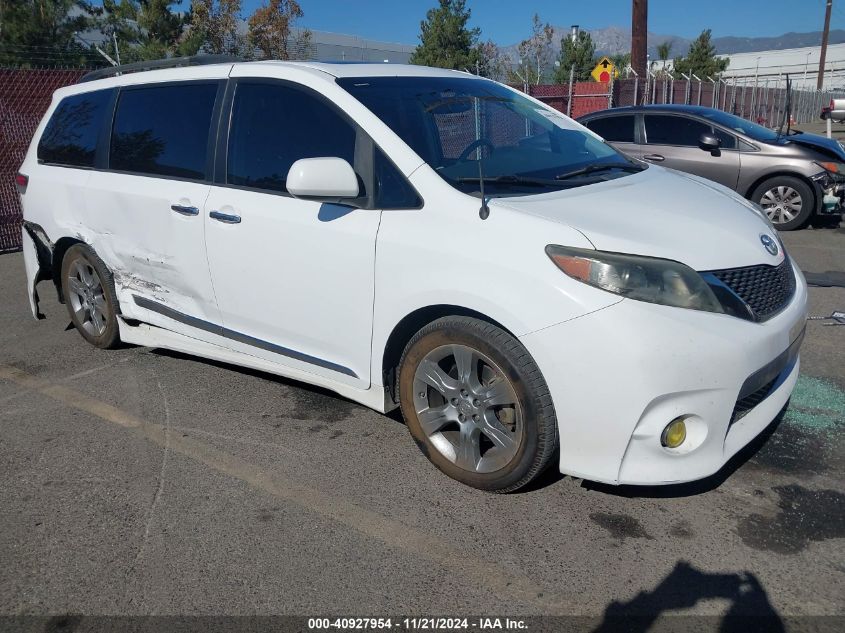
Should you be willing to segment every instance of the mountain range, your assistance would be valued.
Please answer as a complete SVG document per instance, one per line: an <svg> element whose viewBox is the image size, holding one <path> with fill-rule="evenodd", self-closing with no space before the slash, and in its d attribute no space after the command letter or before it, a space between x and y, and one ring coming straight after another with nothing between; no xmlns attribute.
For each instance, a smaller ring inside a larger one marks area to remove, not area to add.
<svg viewBox="0 0 845 633"><path fill-rule="evenodd" d="M819 31L805 33L791 32L771 37L737 37L733 36L717 37L711 40L718 54L725 54L819 46L823 34ZM589 31L598 55L611 55L631 52L631 29L615 26ZM648 52L652 59L657 59L657 46L664 42L671 42L671 58L686 54L692 40L674 35L665 35L649 32L647 36ZM561 39L570 33L570 27L555 26L552 44L555 56L559 53ZM829 44L845 43L845 30L830 30ZM503 48L508 53L516 51L516 44Z"/></svg>

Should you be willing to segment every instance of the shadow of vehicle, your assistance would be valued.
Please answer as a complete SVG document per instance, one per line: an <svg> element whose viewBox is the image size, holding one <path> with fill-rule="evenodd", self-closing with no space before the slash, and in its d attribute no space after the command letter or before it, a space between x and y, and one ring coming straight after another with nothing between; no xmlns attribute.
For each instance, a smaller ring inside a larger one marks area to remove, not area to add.
<svg viewBox="0 0 845 633"><path fill-rule="evenodd" d="M654 633L658 631L691 630L715 630L724 633L747 633L758 631L781 633L786 630L784 623L769 601L767 594L756 576L750 572L716 574L700 571L685 561L678 561L674 569L651 591L641 592L628 602L611 602L605 610L603 620L593 633L606 633L621 631L628 633ZM678 614L678 610L690 609L702 600L725 599L731 603L723 616L698 616ZM659 621L661 614L669 611L676 612Z"/></svg>

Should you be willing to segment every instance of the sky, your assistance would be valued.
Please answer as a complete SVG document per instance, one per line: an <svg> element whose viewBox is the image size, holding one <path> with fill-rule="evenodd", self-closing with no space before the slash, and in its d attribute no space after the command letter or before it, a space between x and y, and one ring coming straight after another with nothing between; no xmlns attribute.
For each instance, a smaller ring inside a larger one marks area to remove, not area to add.
<svg viewBox="0 0 845 633"><path fill-rule="evenodd" d="M649 30L654 33L693 38L705 28L711 28L714 36L772 36L791 31L802 32L822 30L826 0L649 0ZM491 39L501 45L515 44L529 35L533 13L537 12L543 21L558 26L578 24L583 28L592 29L614 26L630 27L631 0L605 0L589 2L584 0L467 0L472 12L471 25L482 28L482 40ZM367 38L409 44L418 44L419 25L427 10L437 4L437 0L299 0L306 15L300 24L311 29L358 35ZM845 0L834 0L831 28L845 28ZM244 15L250 15L264 0L243 0Z"/></svg>

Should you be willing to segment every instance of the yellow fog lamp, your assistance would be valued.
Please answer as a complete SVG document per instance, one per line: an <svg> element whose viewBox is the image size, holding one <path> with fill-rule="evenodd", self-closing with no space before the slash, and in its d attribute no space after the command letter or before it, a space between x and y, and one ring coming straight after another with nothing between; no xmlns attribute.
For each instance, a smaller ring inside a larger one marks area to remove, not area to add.
<svg viewBox="0 0 845 633"><path fill-rule="evenodd" d="M686 424L683 416L673 420L666 426L661 435L661 443L664 447L671 448L677 448L684 442L687 436Z"/></svg>

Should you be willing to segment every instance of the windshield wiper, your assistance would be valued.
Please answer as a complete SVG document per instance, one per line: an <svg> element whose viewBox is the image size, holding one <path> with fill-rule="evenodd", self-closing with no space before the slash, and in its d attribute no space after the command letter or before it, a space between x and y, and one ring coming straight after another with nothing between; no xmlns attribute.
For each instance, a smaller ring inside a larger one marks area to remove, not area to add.
<svg viewBox="0 0 845 633"><path fill-rule="evenodd" d="M563 180L582 175L613 169L618 169L630 172L637 172L642 171L644 167L632 164L618 163L597 163L590 165L555 176L555 180Z"/></svg>
<svg viewBox="0 0 845 633"><path fill-rule="evenodd" d="M502 175L493 177L484 177L484 183L487 184L491 183L505 185L549 186L561 186L561 183L554 179L549 179L525 177L516 175ZM479 183L481 179L478 177L460 177L455 180L459 183Z"/></svg>

